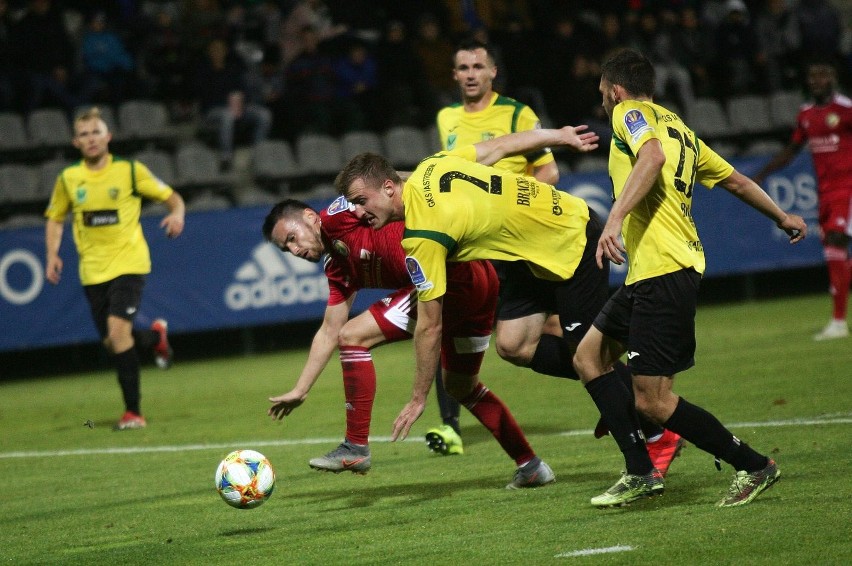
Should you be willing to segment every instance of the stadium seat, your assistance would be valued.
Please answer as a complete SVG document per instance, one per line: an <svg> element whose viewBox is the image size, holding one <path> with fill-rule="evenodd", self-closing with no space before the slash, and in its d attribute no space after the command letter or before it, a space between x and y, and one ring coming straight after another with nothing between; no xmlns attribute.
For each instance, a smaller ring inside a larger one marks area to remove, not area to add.
<svg viewBox="0 0 852 566"><path fill-rule="evenodd" d="M748 145L740 154L741 157L762 156L768 156L773 155L782 150L785 144L777 140L757 140Z"/></svg>
<svg viewBox="0 0 852 566"><path fill-rule="evenodd" d="M188 142L178 147L175 153L176 173L175 185L188 189L212 188L229 189L233 184L234 180L232 175L220 173L218 154L213 150L197 142Z"/></svg>
<svg viewBox="0 0 852 566"><path fill-rule="evenodd" d="M296 159L289 143L283 140L269 139L256 143L252 148L252 172L256 181L262 185L278 190L282 188L283 183L300 177L303 173L302 169Z"/></svg>
<svg viewBox="0 0 852 566"><path fill-rule="evenodd" d="M386 156L394 166L400 169L412 169L423 159L433 153L430 149L426 136L420 129L412 126L396 126L387 130L382 138L386 149Z"/></svg>
<svg viewBox="0 0 852 566"><path fill-rule="evenodd" d="M430 153L437 153L443 149L441 143L439 132L437 124L432 124L424 130L424 134L426 137L427 144Z"/></svg>
<svg viewBox="0 0 852 566"><path fill-rule="evenodd" d="M725 112L721 104L718 100L710 98L696 98L686 110L687 122L701 138L710 138L726 136L731 134L730 126Z"/></svg>
<svg viewBox="0 0 852 566"><path fill-rule="evenodd" d="M168 152L154 149L148 149L136 153L132 158L142 163L157 177L168 185L172 186L176 183L177 179L174 160Z"/></svg>
<svg viewBox="0 0 852 566"><path fill-rule="evenodd" d="M249 188L238 192L235 194L237 205L241 207L252 207L256 206L269 208L279 201L279 198L265 191L253 188Z"/></svg>
<svg viewBox="0 0 852 566"><path fill-rule="evenodd" d="M35 167L21 164L9 164L0 166L0 202L15 204L31 203L46 200L47 197L43 197L39 187L39 178L38 171Z"/></svg>
<svg viewBox="0 0 852 566"><path fill-rule="evenodd" d="M576 173L587 173L604 171L608 171L608 158L588 155L585 155L580 158L572 170Z"/></svg>
<svg viewBox="0 0 852 566"><path fill-rule="evenodd" d="M772 122L777 129L786 130L793 129L796 125L796 119L801 106L805 102L800 92L796 91L780 91L774 93L769 96L770 113Z"/></svg>
<svg viewBox="0 0 852 566"><path fill-rule="evenodd" d="M71 164L71 162L61 158L55 158L43 162L38 166L39 194L42 199L48 200L52 193L59 175L63 170Z"/></svg>
<svg viewBox="0 0 852 566"><path fill-rule="evenodd" d="M30 142L23 117L19 114L12 112L4 112L0 114L0 132L3 132L0 136L0 151L6 152L8 151L15 152L26 149L30 147Z"/></svg>
<svg viewBox="0 0 852 566"><path fill-rule="evenodd" d="M368 152L382 154L383 148L381 140L377 133L366 131L352 131L344 134L341 138L342 157L344 161L348 161L353 157L361 153Z"/></svg>
<svg viewBox="0 0 852 566"><path fill-rule="evenodd" d="M342 148L340 142L329 135L313 133L304 133L299 136L296 142L296 151L299 163L305 174L335 176L343 166Z"/></svg>
<svg viewBox="0 0 852 566"><path fill-rule="evenodd" d="M715 141L708 145L720 156L727 160L737 157L740 151L737 144L725 141Z"/></svg>
<svg viewBox="0 0 852 566"><path fill-rule="evenodd" d="M225 210L231 207L231 202L226 198L209 190L203 190L194 196L186 205L186 210L191 212L196 211Z"/></svg>
<svg viewBox="0 0 852 566"><path fill-rule="evenodd" d="M740 134L770 134L774 128L770 117L769 102L765 97L754 95L744 95L730 98L727 105L728 120L733 133Z"/></svg>
<svg viewBox="0 0 852 566"><path fill-rule="evenodd" d="M146 142L173 142L176 135L170 126L168 110L164 104L159 102L146 100L128 100L119 104L118 115L122 133L125 138Z"/></svg>
<svg viewBox="0 0 852 566"><path fill-rule="evenodd" d="M33 145L49 149L72 149L71 143L73 135L68 118L63 110L56 108L35 109L27 118L27 129L29 137Z"/></svg>

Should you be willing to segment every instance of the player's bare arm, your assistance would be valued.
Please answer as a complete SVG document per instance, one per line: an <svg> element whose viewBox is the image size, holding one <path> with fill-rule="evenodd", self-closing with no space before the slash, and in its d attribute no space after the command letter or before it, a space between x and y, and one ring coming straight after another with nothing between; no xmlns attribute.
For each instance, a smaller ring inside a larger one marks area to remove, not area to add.
<svg viewBox="0 0 852 566"><path fill-rule="evenodd" d="M417 319L414 335L414 339L416 362L415 376L411 399L402 410L394 422L392 434L392 440L405 440L412 426L422 413L425 407L426 400L437 370L441 344L442 330L442 297L434 300L419 302L417 308Z"/></svg>
<svg viewBox="0 0 852 566"><path fill-rule="evenodd" d="M338 338L341 329L348 320L349 313L356 294L354 292L345 303L327 306L322 324L313 339L307 360L294 388L281 395L268 398L272 405L268 410L268 415L275 419L282 419L304 403L311 389L327 365L338 345Z"/></svg>
<svg viewBox="0 0 852 566"><path fill-rule="evenodd" d="M792 161L794 157L798 154L804 144L792 142L786 146L752 177L752 180L759 185L762 185L766 177L771 173L784 167Z"/></svg>
<svg viewBox="0 0 852 566"><path fill-rule="evenodd" d="M613 205L599 241L596 256L596 260L599 267L603 267L603 257L620 266L624 261L623 254L625 250L620 240L623 221L639 202L647 196L659 176L666 161L665 153L659 140L649 139L641 147L637 153L637 160L626 181L623 190Z"/></svg>
<svg viewBox="0 0 852 566"><path fill-rule="evenodd" d="M181 196L175 190L164 203L169 209L169 214L163 218L160 224L160 228L163 229L168 237L173 238L180 236L184 228L185 216L185 203Z"/></svg>
<svg viewBox="0 0 852 566"><path fill-rule="evenodd" d="M45 275L47 280L53 284L58 284L60 280L63 266L63 262L59 255L59 250L64 229L63 223L58 222L51 220L47 220L45 231L46 253L46 262Z"/></svg>
<svg viewBox="0 0 852 566"><path fill-rule="evenodd" d="M599 136L593 132L587 132L588 125L568 126L558 129L537 129L509 134L475 144L477 152L477 162L487 165L492 165L505 157L527 153L547 147L567 147L578 152L587 152L597 149Z"/></svg>
<svg viewBox="0 0 852 566"><path fill-rule="evenodd" d="M787 214L774 202L764 190L748 177L735 170L729 177L722 181L719 185L775 222L777 226L789 235L791 243L796 243L804 239L807 234L807 225L801 216L793 214Z"/></svg>

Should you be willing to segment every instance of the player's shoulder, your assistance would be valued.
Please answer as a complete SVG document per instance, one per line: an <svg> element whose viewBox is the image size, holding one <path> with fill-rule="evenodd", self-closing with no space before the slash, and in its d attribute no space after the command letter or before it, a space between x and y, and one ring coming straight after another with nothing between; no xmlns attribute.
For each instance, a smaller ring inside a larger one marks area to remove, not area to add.
<svg viewBox="0 0 852 566"><path fill-rule="evenodd" d="M833 98L833 102L837 105L842 107L845 109L852 109L852 98L840 93L836 93Z"/></svg>

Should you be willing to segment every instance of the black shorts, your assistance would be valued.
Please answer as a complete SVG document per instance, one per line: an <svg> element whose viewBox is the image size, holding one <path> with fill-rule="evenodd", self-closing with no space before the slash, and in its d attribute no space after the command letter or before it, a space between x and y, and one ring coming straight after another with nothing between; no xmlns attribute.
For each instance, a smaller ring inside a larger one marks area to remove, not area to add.
<svg viewBox="0 0 852 566"><path fill-rule="evenodd" d="M599 217L590 209L590 219L586 228L587 242L580 262L571 278L564 281L551 281L538 278L530 270L527 262L502 262L504 277L500 289L500 301L497 314L497 320L512 320L538 313L558 313L565 338L574 349L586 333L608 298L609 292L609 266L607 262L602 269L597 267L595 255L602 228Z"/></svg>
<svg viewBox="0 0 852 566"><path fill-rule="evenodd" d="M697 297L701 276L693 269L683 269L675 272L623 286L612 296L594 321L594 326L606 336L618 340L626 347L629 366L633 374L653 376L670 376L694 366L695 340L695 320Z"/></svg>
<svg viewBox="0 0 852 566"><path fill-rule="evenodd" d="M99 284L84 286L84 290L90 305L91 313L101 338L105 338L107 334L107 320L110 315L125 319L132 322L135 318L140 304L145 281L145 275L122 275L112 280Z"/></svg>

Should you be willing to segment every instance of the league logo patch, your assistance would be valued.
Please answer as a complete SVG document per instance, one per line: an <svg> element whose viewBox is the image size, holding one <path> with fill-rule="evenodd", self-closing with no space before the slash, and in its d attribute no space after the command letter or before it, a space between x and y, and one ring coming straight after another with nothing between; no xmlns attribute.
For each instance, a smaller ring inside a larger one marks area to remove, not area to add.
<svg viewBox="0 0 852 566"><path fill-rule="evenodd" d="M450 133L447 139L447 150L451 150L454 149L457 139L457 135L454 133Z"/></svg>
<svg viewBox="0 0 852 566"><path fill-rule="evenodd" d="M108 190L109 197L113 200L117 200L120 192L118 188L114 187Z"/></svg>
<svg viewBox="0 0 852 566"><path fill-rule="evenodd" d="M643 134L651 129L644 116L639 110L634 109L627 112L624 117L624 123L632 137L634 142L638 140L641 136Z"/></svg>
<svg viewBox="0 0 852 566"><path fill-rule="evenodd" d="M407 270L412 282L419 291L424 291L432 288L433 286L432 282L428 281L422 268L417 260L411 256L407 256L405 260Z"/></svg>
<svg viewBox="0 0 852 566"><path fill-rule="evenodd" d="M87 194L87 190L84 185L80 185L76 190L76 200L78 204L83 204L86 200Z"/></svg>
<svg viewBox="0 0 852 566"><path fill-rule="evenodd" d="M326 210L327 214L332 215L354 209L354 207L346 200L344 196L339 196L330 204Z"/></svg>
<svg viewBox="0 0 852 566"><path fill-rule="evenodd" d="M350 251L346 243L340 240L335 240L332 242L332 246L339 255L348 256Z"/></svg>
<svg viewBox="0 0 852 566"><path fill-rule="evenodd" d="M838 114L831 112L826 117L825 122L828 127L833 129L837 127L840 121Z"/></svg>

